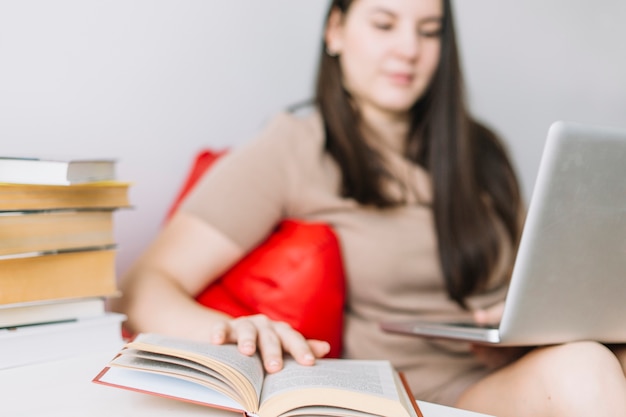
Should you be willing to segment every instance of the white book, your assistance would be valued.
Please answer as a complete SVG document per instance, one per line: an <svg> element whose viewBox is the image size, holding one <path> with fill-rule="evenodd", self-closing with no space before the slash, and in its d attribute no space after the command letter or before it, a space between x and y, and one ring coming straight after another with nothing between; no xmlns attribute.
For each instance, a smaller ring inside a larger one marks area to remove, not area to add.
<svg viewBox="0 0 626 417"><path fill-rule="evenodd" d="M9 304L0 305L0 328L6 328L29 325L69 321L74 321L85 318L101 316L105 311L105 301L103 297L92 297L88 298L71 299L40 302Z"/></svg>
<svg viewBox="0 0 626 417"><path fill-rule="evenodd" d="M122 314L112 313L105 313L99 316L68 322L28 326L9 329L0 329L0 370L9 368L55 360L70 358L75 356L111 350L113 352L122 346L121 324L126 317Z"/></svg>
<svg viewBox="0 0 626 417"><path fill-rule="evenodd" d="M116 161L111 159L91 159L59 160L34 158L0 157L0 183L52 185L66 185L98 181L112 181L116 179L115 168Z"/></svg>

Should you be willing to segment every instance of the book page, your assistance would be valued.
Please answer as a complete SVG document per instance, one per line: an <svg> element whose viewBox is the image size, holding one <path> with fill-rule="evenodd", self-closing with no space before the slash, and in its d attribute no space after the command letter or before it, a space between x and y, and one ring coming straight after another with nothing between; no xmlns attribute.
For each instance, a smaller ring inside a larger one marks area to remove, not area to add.
<svg viewBox="0 0 626 417"><path fill-rule="evenodd" d="M389 362L385 361L326 359L317 360L315 366L306 366L300 365L292 359L286 359L284 369L277 373L266 375L261 399L263 403L267 398L279 393L296 389L311 388L334 388L374 395L395 400L399 399L397 386Z"/></svg>
<svg viewBox="0 0 626 417"><path fill-rule="evenodd" d="M283 370L266 376L261 399L260 415L265 416L284 415L311 415L311 406L315 406L317 415L338 416L372 416L391 415L397 417L414 415L407 409L404 399L400 399L400 390L395 377L396 372L388 361L327 359L317 360L315 366L305 366L297 364L293 359L287 359Z"/></svg>
<svg viewBox="0 0 626 417"><path fill-rule="evenodd" d="M341 411L334 407L314 406L306 406L289 411L281 415L280 417L318 417L322 416L337 417L372 417L371 413L352 410Z"/></svg>
<svg viewBox="0 0 626 417"><path fill-rule="evenodd" d="M238 350L236 345L229 344L225 345L215 345L153 334L140 334L132 342L128 343L127 347L139 350L173 356L193 361L208 367L221 374L238 388L245 400L245 406L249 407L254 404L253 410L255 410L259 400L264 374L262 363L258 355L248 356L241 354Z"/></svg>
<svg viewBox="0 0 626 417"><path fill-rule="evenodd" d="M169 376L187 380L202 385L227 396L241 404L245 403L245 400L235 386L221 375L206 367L184 359L158 354L140 351L130 354L126 350L123 354L113 359L109 364L110 366L130 369Z"/></svg>
<svg viewBox="0 0 626 417"><path fill-rule="evenodd" d="M106 368L106 372L102 372L94 381L95 382L131 390L185 401L210 406L231 410L244 411L240 403L216 391L208 389L202 385L182 379L159 374L155 374L146 372L139 372L125 368L119 367ZM213 415L212 411L206 415Z"/></svg>

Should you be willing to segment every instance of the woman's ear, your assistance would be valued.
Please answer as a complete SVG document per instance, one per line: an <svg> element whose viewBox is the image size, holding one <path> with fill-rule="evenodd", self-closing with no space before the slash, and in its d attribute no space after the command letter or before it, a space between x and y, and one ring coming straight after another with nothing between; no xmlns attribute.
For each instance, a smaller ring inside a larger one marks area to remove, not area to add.
<svg viewBox="0 0 626 417"><path fill-rule="evenodd" d="M327 23L325 31L325 37L326 53L331 56L337 56L342 52L343 42L343 22L344 14L336 7L331 10Z"/></svg>

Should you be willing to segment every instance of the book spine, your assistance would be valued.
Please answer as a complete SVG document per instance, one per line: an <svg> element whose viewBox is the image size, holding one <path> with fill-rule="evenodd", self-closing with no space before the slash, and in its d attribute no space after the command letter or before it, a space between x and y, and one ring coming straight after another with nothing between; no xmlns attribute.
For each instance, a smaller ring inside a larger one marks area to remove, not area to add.
<svg viewBox="0 0 626 417"><path fill-rule="evenodd" d="M399 372L399 376L403 386L406 391L407 395L412 406L418 417L424 417L424 416L419 407L413 395L407 380L403 373Z"/></svg>

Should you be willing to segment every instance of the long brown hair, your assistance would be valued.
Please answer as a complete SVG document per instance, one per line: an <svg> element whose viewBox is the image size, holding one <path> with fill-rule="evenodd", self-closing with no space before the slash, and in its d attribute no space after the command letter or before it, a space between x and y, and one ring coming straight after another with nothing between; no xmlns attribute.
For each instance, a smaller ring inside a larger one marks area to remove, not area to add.
<svg viewBox="0 0 626 417"><path fill-rule="evenodd" d="M519 215L521 208L521 197L515 173L504 146L494 133L471 117L466 106L450 0L442 0L444 12L441 37L441 55L439 65L429 88L412 108L406 156L429 171L432 179L434 193L433 208L441 264L449 296L463 307L465 297L483 287L499 257L501 239L497 231L496 222L487 207L489 203L504 226L512 244L516 244L520 234ZM323 42L317 80L315 101L325 122L327 150L337 162L342 172L342 192L344 196L353 198L362 204L384 208L403 203L386 194L382 185L384 180L391 176L380 154L364 140L359 130L359 113L352 107L349 93L343 88L342 74L338 59L326 53L326 46ZM333 0L327 16L327 24L332 10L337 9L345 16L353 0Z"/></svg>

